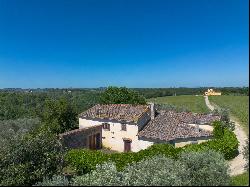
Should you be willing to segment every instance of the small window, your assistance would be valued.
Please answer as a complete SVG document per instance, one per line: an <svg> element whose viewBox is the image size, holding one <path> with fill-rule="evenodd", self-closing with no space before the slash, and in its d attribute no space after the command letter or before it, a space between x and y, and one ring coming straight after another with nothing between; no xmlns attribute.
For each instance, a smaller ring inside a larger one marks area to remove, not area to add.
<svg viewBox="0 0 250 187"><path fill-rule="evenodd" d="M110 124L106 123L103 123L102 125L104 130L110 130Z"/></svg>
<svg viewBox="0 0 250 187"><path fill-rule="evenodd" d="M121 124L121 129L122 131L126 131L127 130L126 125L127 124Z"/></svg>

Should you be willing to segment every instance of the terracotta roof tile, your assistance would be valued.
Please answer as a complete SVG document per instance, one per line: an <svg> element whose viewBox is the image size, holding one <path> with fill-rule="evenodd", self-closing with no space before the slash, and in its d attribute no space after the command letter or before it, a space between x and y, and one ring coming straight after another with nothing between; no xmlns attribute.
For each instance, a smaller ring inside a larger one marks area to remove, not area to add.
<svg viewBox="0 0 250 187"><path fill-rule="evenodd" d="M212 135L212 133L211 132L200 129L198 133L196 127L188 125L187 121L189 120L185 119L185 117L189 116L190 121L194 120L194 116L191 116L186 113L178 113L171 111L166 112L161 110L160 114L155 117L155 119L150 121L138 134L139 137L144 137L154 139L158 139L166 141L182 138L203 137L207 137Z"/></svg>
<svg viewBox="0 0 250 187"><path fill-rule="evenodd" d="M148 105L142 105L122 104L110 104L102 105L98 104L84 112L80 114L80 117L83 118L91 118L96 119L94 118L102 119L106 119L122 121L131 122L137 122L141 115L151 109L149 107Z"/></svg>

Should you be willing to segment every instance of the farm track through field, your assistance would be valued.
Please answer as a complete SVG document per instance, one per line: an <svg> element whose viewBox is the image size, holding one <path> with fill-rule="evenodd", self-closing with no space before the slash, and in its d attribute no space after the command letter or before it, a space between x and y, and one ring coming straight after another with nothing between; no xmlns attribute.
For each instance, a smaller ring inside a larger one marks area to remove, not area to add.
<svg viewBox="0 0 250 187"><path fill-rule="evenodd" d="M244 165L245 167L246 161L244 158L242 153L245 145L246 145L246 141L248 138L244 131L237 120L234 118L230 117L230 120L234 122L235 122L235 129L234 133L235 133L239 142L239 155L233 159L234 160L229 161L230 169L230 175L232 176L241 174L245 172ZM208 99L208 96L205 96L205 102L207 106L210 110L214 110L216 108L212 105L211 105Z"/></svg>

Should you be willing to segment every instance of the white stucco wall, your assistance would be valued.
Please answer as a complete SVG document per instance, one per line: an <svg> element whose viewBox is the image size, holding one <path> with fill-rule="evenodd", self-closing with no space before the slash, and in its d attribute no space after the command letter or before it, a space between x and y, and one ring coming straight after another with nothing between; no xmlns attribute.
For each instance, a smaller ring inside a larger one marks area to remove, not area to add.
<svg viewBox="0 0 250 187"><path fill-rule="evenodd" d="M79 128L83 128L92 126L96 125L100 125L102 122L91 120L90 120L79 118Z"/></svg>
<svg viewBox="0 0 250 187"><path fill-rule="evenodd" d="M124 143L123 138L128 138L132 140L131 145L131 151L136 152L145 149L153 144L153 142L146 141L142 140L138 140L138 135L137 137L138 131L138 126L134 124L126 124L127 130L122 132L121 128L121 124L122 123L103 120L98 121L94 120L90 120L79 118L79 128L82 128L101 124L105 122L110 124L110 130L102 129L102 140L103 146L108 147L109 147L113 150L120 151L118 152L123 152L124 150Z"/></svg>
<svg viewBox="0 0 250 187"><path fill-rule="evenodd" d="M92 126L99 125L105 122L110 124L110 129L109 131L104 129L102 129L102 142L103 146L108 147L112 149L121 152L125 151L124 150L124 143L123 138L128 138L132 140L131 145L131 151L136 152L141 151L139 150L145 149L154 144L154 140L150 141L143 140L139 140L137 135L138 133L138 125L132 124L126 124L127 128L127 130L122 132L121 127L121 123L117 122L110 121L104 120L96 121L98 120L90 120L79 118L79 128L82 128ZM182 147L188 144L192 143L192 141L198 140L198 143L201 143L211 138L202 138L194 139L196 138L192 139L184 139L176 140L175 143L175 147ZM199 125L199 127L204 129L209 130L205 125ZM196 125L194 124L189 124L192 125Z"/></svg>
<svg viewBox="0 0 250 187"><path fill-rule="evenodd" d="M203 142L207 141L212 137L203 137L201 138L191 138L187 139L175 140L175 147L182 147L186 145L190 144L194 141L197 141L198 145L199 144Z"/></svg>

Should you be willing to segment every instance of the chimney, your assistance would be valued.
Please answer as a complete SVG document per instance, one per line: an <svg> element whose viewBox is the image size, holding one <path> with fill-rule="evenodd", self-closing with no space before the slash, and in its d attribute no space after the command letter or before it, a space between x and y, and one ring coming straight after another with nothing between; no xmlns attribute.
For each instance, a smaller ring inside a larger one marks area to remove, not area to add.
<svg viewBox="0 0 250 187"><path fill-rule="evenodd" d="M155 112L154 103L148 103L150 104L150 108L151 112L150 110L151 119L152 121L155 117Z"/></svg>

